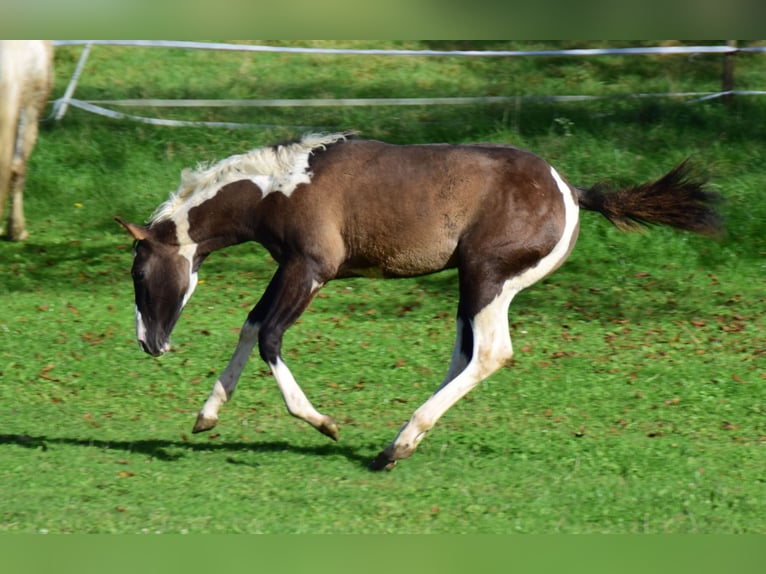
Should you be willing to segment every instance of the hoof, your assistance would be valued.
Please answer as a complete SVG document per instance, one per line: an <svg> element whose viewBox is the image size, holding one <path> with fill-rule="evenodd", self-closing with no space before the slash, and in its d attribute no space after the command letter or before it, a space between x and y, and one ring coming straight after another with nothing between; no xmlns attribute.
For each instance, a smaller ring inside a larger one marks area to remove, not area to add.
<svg viewBox="0 0 766 574"><path fill-rule="evenodd" d="M397 461L394 459L384 450L372 461L368 465L369 469L374 471L385 470L392 470L396 464Z"/></svg>
<svg viewBox="0 0 766 574"><path fill-rule="evenodd" d="M13 232L12 230L8 232L7 237L9 241L26 241L29 237L29 233L25 230Z"/></svg>
<svg viewBox="0 0 766 574"><path fill-rule="evenodd" d="M218 418L208 418L204 417L202 413L200 413L193 428L192 432L197 433L207 431L215 427L218 421Z"/></svg>
<svg viewBox="0 0 766 574"><path fill-rule="evenodd" d="M322 423L317 429L323 434L338 442L339 438L339 430L337 425L331 417L327 416Z"/></svg>

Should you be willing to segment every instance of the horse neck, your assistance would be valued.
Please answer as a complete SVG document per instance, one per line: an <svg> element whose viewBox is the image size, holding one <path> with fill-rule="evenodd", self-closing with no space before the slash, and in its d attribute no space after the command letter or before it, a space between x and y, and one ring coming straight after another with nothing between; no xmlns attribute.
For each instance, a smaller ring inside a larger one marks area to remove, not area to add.
<svg viewBox="0 0 766 574"><path fill-rule="evenodd" d="M197 254L203 257L214 251L233 245L257 239L256 232L258 213L262 195L256 186L248 180L244 180L226 185L205 201L189 209L175 219L179 243L197 244Z"/></svg>

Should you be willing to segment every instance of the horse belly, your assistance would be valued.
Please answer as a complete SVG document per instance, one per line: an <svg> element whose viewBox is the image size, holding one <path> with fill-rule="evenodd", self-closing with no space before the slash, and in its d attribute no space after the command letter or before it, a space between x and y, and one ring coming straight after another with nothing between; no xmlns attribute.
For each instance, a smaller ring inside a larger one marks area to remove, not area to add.
<svg viewBox="0 0 766 574"><path fill-rule="evenodd" d="M429 274L456 266L456 255L457 241L445 240L439 241L410 242L378 244L372 245L365 249L356 251L342 267L338 276L362 276L376 278L411 277Z"/></svg>

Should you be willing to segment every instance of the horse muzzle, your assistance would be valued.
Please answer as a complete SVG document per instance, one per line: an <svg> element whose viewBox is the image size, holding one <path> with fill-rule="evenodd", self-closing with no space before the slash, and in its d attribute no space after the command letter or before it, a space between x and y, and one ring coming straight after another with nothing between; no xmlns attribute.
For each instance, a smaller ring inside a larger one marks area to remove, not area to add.
<svg viewBox="0 0 766 574"><path fill-rule="evenodd" d="M158 357L170 350L171 346L169 341L164 343L161 345L156 344L150 345L145 340L139 339L138 342L140 347L145 353L149 354L154 357Z"/></svg>
<svg viewBox="0 0 766 574"><path fill-rule="evenodd" d="M140 348L146 353L154 357L160 356L171 349L171 345L168 337L153 337L149 336L149 329L147 329L140 311L136 310L136 335Z"/></svg>

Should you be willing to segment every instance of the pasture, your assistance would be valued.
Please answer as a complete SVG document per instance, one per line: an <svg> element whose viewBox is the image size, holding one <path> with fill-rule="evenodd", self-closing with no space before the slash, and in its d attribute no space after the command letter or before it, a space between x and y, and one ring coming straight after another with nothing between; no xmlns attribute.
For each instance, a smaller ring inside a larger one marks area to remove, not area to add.
<svg viewBox="0 0 766 574"><path fill-rule="evenodd" d="M71 108L60 125L44 124L30 162L25 195L28 241L0 243L0 532L39 533L766 533L766 202L763 198L766 98L738 97L728 106L719 101L637 100L429 107L128 110L145 115L261 124L250 129L168 128L108 119ZM174 351L156 360L140 352L134 338L131 240L112 218L143 222L178 184L180 169L294 137L305 129L328 130L358 129L364 137L399 143L491 141L509 143L537 152L573 183L584 187L605 179L624 184L651 180L690 155L711 179L711 187L726 197L727 235L715 241L655 227L642 234L622 234L597 214L583 213L579 241L568 261L551 277L516 296L509 312L515 359L451 409L411 457L389 472L371 473L366 465L441 381L452 349L457 285L454 271L408 280L353 279L329 283L285 338L284 356L309 399L340 424L339 444L288 415L268 368L254 355L213 433L191 435L195 417L236 343L238 330L276 267L262 248L250 243L213 254L201 269L200 283L173 334ZM720 56L504 59L406 58L228 53L101 47L94 49L75 95L80 98L268 98L590 94L715 90L720 84ZM737 89L763 89L766 83L762 54L737 59ZM82 48L58 48L53 98L62 95ZM542 43L438 43L439 48L541 48ZM359 47L438 47L433 43L344 42Z"/></svg>

